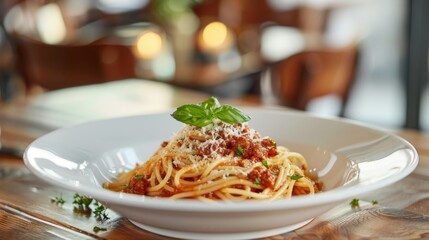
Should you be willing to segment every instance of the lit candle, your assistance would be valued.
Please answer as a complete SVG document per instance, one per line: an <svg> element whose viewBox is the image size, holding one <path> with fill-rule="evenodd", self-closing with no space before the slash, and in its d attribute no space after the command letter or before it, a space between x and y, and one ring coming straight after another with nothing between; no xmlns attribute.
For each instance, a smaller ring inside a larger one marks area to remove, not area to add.
<svg viewBox="0 0 429 240"><path fill-rule="evenodd" d="M202 51L213 53L218 53L223 51L231 47L233 41L233 37L231 32L225 24L215 21L217 22L212 22L205 26L200 32L198 41Z"/></svg>
<svg viewBox="0 0 429 240"><path fill-rule="evenodd" d="M161 53L163 45L163 42L161 37L158 33L151 31L145 31L137 38L136 45L137 55L142 58L145 59L152 59L156 57Z"/></svg>

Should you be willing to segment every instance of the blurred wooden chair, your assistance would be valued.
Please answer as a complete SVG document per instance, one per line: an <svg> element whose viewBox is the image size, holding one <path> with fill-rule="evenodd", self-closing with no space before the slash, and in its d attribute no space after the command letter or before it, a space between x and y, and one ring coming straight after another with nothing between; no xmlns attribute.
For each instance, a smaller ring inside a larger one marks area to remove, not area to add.
<svg viewBox="0 0 429 240"><path fill-rule="evenodd" d="M305 32L322 33L324 30L329 11L328 10L307 4L301 4L291 5L291 7L286 9L278 9L268 0L249 1L247 0L237 0L233 1L227 0L206 0L200 2L194 6L193 10L200 19L207 18L215 19L223 22L234 30L239 32L244 28L253 26L258 28L262 25L268 23L273 23L285 26L289 26L298 28Z"/></svg>
<svg viewBox="0 0 429 240"><path fill-rule="evenodd" d="M15 35L10 35L16 52L16 69L23 79L27 87L31 87L37 85L47 90L51 90L75 86L105 82L127 78L136 77L135 70L135 58L129 46L97 43L85 45L49 45L23 36Z"/></svg>
<svg viewBox="0 0 429 240"><path fill-rule="evenodd" d="M357 47L354 43L353 45L341 48L333 49L308 50L296 54L274 64L268 68L262 73L261 86L261 90L262 98L280 105L286 106L302 110L306 110L310 101L323 96L332 95L338 96L341 101L341 108L338 116L344 116L345 110L349 96L350 91L354 82L357 65L358 51Z"/></svg>

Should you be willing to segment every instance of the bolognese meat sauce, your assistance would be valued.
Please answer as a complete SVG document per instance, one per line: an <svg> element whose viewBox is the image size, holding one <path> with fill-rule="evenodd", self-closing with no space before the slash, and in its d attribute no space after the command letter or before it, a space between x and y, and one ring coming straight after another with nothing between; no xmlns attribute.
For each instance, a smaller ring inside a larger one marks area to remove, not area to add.
<svg viewBox="0 0 429 240"><path fill-rule="evenodd" d="M261 161L267 158L276 156L278 153L276 143L270 138L263 138L261 141L261 137L258 133L252 132L247 124L234 124L234 128L239 130L239 132L232 134L227 133L227 128L224 128L218 132L215 133L212 131L207 130L205 133L207 137L206 139L199 139L202 143L206 142L206 144L201 144L202 147L198 147L198 154L202 157L210 157L214 151L215 153L221 156L225 156L234 153L234 155L243 159L248 159L254 161ZM220 123L219 127L225 127L225 123ZM213 137L215 141L210 141Z"/></svg>

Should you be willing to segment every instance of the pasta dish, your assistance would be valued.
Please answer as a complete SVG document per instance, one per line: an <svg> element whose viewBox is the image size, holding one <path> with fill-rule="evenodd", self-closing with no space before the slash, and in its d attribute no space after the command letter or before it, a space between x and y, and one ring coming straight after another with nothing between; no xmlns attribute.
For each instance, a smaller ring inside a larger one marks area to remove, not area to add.
<svg viewBox="0 0 429 240"><path fill-rule="evenodd" d="M233 201L249 199L264 199L268 200L288 198L294 195L314 194L321 190L322 185L308 170L307 162L301 154L289 150L282 146L278 146L274 140L268 137L263 137L246 122L230 123L214 118L208 124L203 126L185 125L168 141L163 142L159 148L148 161L137 165L132 171L121 173L115 181L103 184L105 188L115 191L158 197L166 197L174 199L190 198L204 200L218 200Z"/></svg>

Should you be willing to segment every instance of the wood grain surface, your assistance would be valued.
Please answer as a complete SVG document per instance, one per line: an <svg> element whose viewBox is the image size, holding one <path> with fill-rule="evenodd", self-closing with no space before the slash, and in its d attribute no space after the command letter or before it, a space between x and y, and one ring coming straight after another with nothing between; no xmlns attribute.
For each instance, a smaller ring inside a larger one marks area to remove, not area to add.
<svg viewBox="0 0 429 240"><path fill-rule="evenodd" d="M24 165L21 154L32 140L58 127L89 120L82 115L71 116L51 107L52 105L21 105L12 106L0 105L0 143L15 151L0 151L0 239L145 239L164 240L169 238L154 234L141 229L111 210L107 211L109 219L101 221L95 217L93 212L87 213L76 211L73 202L74 193L43 182L30 173ZM359 197L360 208L351 208L348 200L313 220L308 224L292 232L266 238L265 239L381 239L429 239L429 138L427 134L411 130L399 130L394 132L406 139L416 147L420 158L419 164L414 172L399 182ZM169 97L168 103L160 110L166 110L178 105L203 99L207 96L177 89ZM228 103L240 105L259 105L257 98L235 100ZM51 199L60 196L66 201L63 205L52 204ZM105 231L94 232L94 226L105 229ZM377 200L378 204L373 205L372 200ZM99 117L109 117L108 113ZM56 125L46 125L47 121ZM152 91L148 89L141 91Z"/></svg>
<svg viewBox="0 0 429 240"><path fill-rule="evenodd" d="M100 221L95 218L93 213L85 214L74 211L73 198L74 193L51 185L40 180L26 169L20 158L9 156L0 156L0 239L170 239L140 229L127 220L111 210L107 211L109 219L105 221ZM399 182L383 189L359 197L360 201L360 207L352 208L347 201L317 218L305 226L292 232L264 239L407 239L429 239L429 176L418 173L414 173ZM55 205L50 199L60 196L67 201L62 205ZM106 231L94 232L94 226L107 229ZM371 200L377 200L379 204L373 205Z"/></svg>

